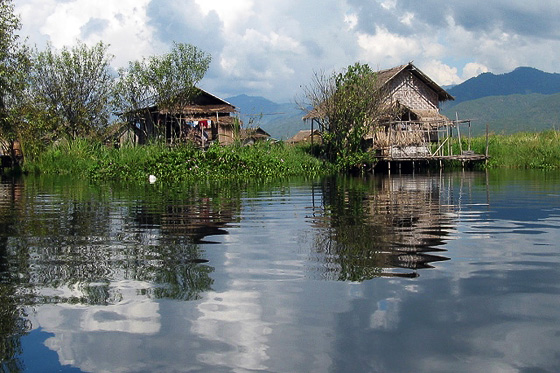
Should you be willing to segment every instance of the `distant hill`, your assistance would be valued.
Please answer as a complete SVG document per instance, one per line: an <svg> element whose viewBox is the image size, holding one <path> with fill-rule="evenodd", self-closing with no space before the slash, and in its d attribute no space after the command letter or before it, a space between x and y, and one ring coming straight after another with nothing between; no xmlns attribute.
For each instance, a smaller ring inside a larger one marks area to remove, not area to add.
<svg viewBox="0 0 560 373"><path fill-rule="evenodd" d="M484 73L446 90L455 97L455 101L447 102L442 105L441 112L449 118L454 119L457 112L460 119L473 119L473 134L478 135L483 134L487 123L492 132L507 134L522 131L540 131L555 128L560 128L560 74L554 73L547 73L534 68L526 67L520 67L509 73L497 75L490 73Z"/></svg>
<svg viewBox="0 0 560 373"><path fill-rule="evenodd" d="M483 73L460 84L452 87L447 90L451 95L455 97L455 101L445 105L456 105L462 102L490 96L502 96L516 94L525 94L538 93L547 95L550 94L560 93L560 74L556 73L547 73L531 67L520 67L509 73L497 75L490 73Z"/></svg>
<svg viewBox="0 0 560 373"><path fill-rule="evenodd" d="M451 107L443 109L442 113L451 119L455 119L457 112L459 119L472 119L472 135L482 135L485 131L486 124L488 124L491 132L508 134L523 131L539 131L553 129L560 129L560 93L549 95L536 93L522 95L518 94L499 96L491 96L463 102Z"/></svg>
<svg viewBox="0 0 560 373"><path fill-rule="evenodd" d="M293 136L301 129L308 129L302 119L304 113L293 103L287 103L279 104L259 96L249 96L245 94L227 98L226 100L238 108L240 113L240 117L245 127L260 127L269 133L273 138L285 140Z"/></svg>
<svg viewBox="0 0 560 373"><path fill-rule="evenodd" d="M461 84L445 88L456 100L442 104L441 112L452 120L458 112L459 119L471 119L473 136L483 134L487 123L493 133L510 133L522 131L538 131L555 128L560 130L560 73L547 73L531 67L520 67L509 73L497 75L490 73L484 73ZM274 138L284 140L293 136L301 129L310 129L301 119L305 114L293 103L279 104L259 96L239 95L225 99L237 107L245 127L260 127L266 131Z"/></svg>

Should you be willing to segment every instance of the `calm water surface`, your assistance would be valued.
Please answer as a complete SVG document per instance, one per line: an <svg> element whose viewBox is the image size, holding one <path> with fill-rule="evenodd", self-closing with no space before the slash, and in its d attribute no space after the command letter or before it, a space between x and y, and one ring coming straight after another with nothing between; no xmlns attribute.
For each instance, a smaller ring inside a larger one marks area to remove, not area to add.
<svg viewBox="0 0 560 373"><path fill-rule="evenodd" d="M450 173L427 175L378 176L365 179L336 178L311 181L294 180L263 185L197 185L168 188L160 184L131 187L109 186L40 178L3 181L0 187L0 349L3 371L168 372L198 371L229 372L557 372L560 363L560 172L500 172L482 173Z"/></svg>

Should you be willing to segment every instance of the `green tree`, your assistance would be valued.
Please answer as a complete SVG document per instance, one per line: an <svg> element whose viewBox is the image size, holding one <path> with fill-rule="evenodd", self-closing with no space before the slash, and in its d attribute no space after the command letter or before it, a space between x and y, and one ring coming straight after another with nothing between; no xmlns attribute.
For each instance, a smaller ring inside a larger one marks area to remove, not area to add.
<svg viewBox="0 0 560 373"><path fill-rule="evenodd" d="M22 110L22 105L26 83L26 77L29 70L29 50L20 40L18 32L21 28L21 23L18 17L14 13L14 6L10 0L0 0L0 134L5 147L12 149L13 142L17 139L17 129L20 122Z"/></svg>
<svg viewBox="0 0 560 373"><path fill-rule="evenodd" d="M92 137L108 125L110 117L110 100L113 87L114 79L110 71L110 63L113 57L107 53L108 46L100 42L90 48L80 41L76 46L69 49L64 47L60 52L55 51L52 46L48 45L45 51L35 53L33 57L33 67L31 77L31 99L38 110L35 114L35 118L55 129L55 136L73 139L80 137Z"/></svg>
<svg viewBox="0 0 560 373"><path fill-rule="evenodd" d="M114 97L114 105L117 111L127 115L129 119L140 118L145 115L140 111L151 105L156 105L171 110L184 106L190 102L197 91L195 86L204 76L209 67L211 60L211 56L193 45L180 43L174 43L171 52L160 56L154 56L138 61L130 62L128 68L119 70L119 77L115 86Z"/></svg>
<svg viewBox="0 0 560 373"><path fill-rule="evenodd" d="M361 163L367 156L362 146L363 137L377 126L382 118L388 115L391 109L386 92L378 78L377 74L366 64L357 63L349 66L341 72L335 72L330 75L320 74L315 74L311 85L304 87L304 108L310 108L308 116L319 122L322 132L327 156L332 161L347 163L348 168Z"/></svg>

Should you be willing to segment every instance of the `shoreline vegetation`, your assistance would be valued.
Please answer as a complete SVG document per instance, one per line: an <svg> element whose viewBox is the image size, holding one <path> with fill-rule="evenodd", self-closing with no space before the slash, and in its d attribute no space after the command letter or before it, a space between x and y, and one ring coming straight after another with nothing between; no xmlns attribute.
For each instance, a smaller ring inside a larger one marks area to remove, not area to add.
<svg viewBox="0 0 560 373"><path fill-rule="evenodd" d="M490 134L488 140L489 158L487 168L491 169L498 168L523 169L543 169L547 170L560 169L560 131L556 130L549 130L541 132L520 132L508 135L498 134ZM471 148L478 154L485 154L486 142L486 136L472 138ZM465 148L467 142L463 140L463 147Z"/></svg>
<svg viewBox="0 0 560 373"><path fill-rule="evenodd" d="M162 144L156 144L141 146L126 146L119 148L109 148L99 142L83 139L64 141L50 147L35 158L25 162L22 171L27 174L66 175L103 181L147 182L149 175L155 175L158 181L177 182L203 180L260 179L299 176L317 177L344 171L337 165L313 156L309 146L292 146L281 143L264 142L249 146L213 146L203 151L187 144L170 147ZM518 133L511 135L499 135L493 134L489 136L489 152L490 158L486 167L490 169L500 168L521 169L560 169L560 131L551 130L537 133ZM486 136L471 139L471 149L483 155L486 145ZM485 167L482 162L479 166L480 170Z"/></svg>
<svg viewBox="0 0 560 373"><path fill-rule="evenodd" d="M332 173L333 169L331 165L309 154L306 148L289 146L279 143L264 142L249 146L212 146L205 151L188 144L183 144L170 147L164 144L156 144L137 146L124 146L120 148L109 148L98 142L82 139L53 145L34 160L26 161L22 169L23 173L57 175L68 175L102 181L146 182L151 174L160 181L171 182L181 182L199 180L259 179L299 176L308 176L313 177Z"/></svg>

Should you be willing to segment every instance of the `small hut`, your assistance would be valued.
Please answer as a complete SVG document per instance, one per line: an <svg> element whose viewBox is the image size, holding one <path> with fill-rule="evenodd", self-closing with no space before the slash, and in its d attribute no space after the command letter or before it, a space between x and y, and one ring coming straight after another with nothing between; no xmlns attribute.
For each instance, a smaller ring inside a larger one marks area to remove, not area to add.
<svg viewBox="0 0 560 373"><path fill-rule="evenodd" d="M233 142L234 125L238 119L231 115L236 112L236 108L230 103L197 87L196 92L189 104L176 108L171 109L150 105L138 110L123 114L134 133L135 143L144 145L148 140L156 138L162 139L171 144L180 142L191 141L203 147L214 141L222 145L227 145Z"/></svg>
<svg viewBox="0 0 560 373"><path fill-rule="evenodd" d="M285 142L291 144L320 144L322 141L321 131L317 130L301 130Z"/></svg>
<svg viewBox="0 0 560 373"><path fill-rule="evenodd" d="M450 100L455 100L452 96L411 63L378 72L378 83L386 93L386 105L391 106L395 114L365 136L365 140L369 142L370 146L382 155L403 156L426 156L430 154L429 143L438 141L438 130L451 124L450 120L439 112L439 103Z"/></svg>
<svg viewBox="0 0 560 373"><path fill-rule="evenodd" d="M266 141L270 138L270 134L258 126L257 128L253 128L243 129L240 130L240 138L244 145L252 145L258 142L262 141Z"/></svg>
<svg viewBox="0 0 560 373"><path fill-rule="evenodd" d="M455 99L442 88L410 62L410 63L385 70L378 71L376 82L384 97L382 105L386 106L388 115L383 117L364 137L364 143L379 155L384 156L397 153L422 156L430 154L429 143L438 141L438 129L453 123L439 112L439 103ZM316 121L320 125L320 108L314 108L302 119L311 121L312 132Z"/></svg>

